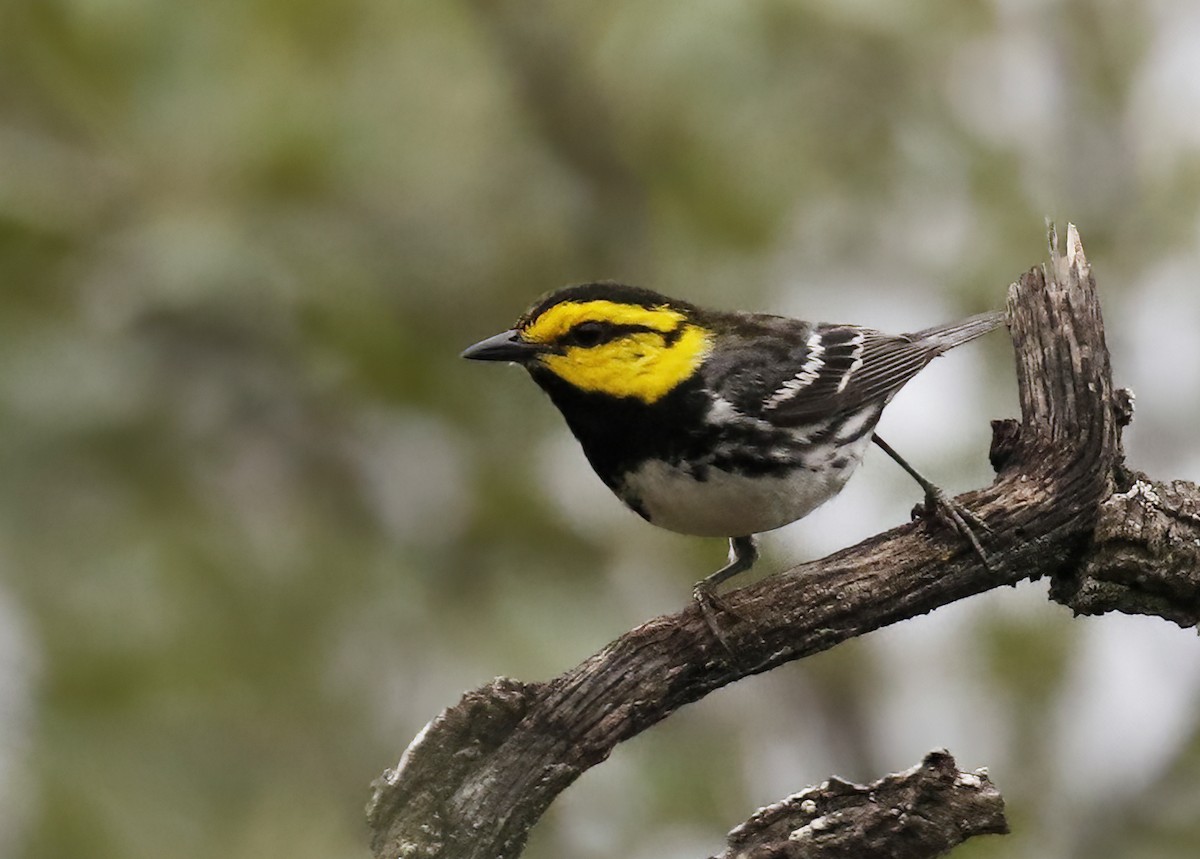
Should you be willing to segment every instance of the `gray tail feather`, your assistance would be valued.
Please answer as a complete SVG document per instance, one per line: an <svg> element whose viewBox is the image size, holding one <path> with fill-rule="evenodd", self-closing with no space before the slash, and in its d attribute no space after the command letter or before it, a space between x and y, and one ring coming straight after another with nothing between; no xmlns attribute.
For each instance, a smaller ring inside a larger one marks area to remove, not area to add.
<svg viewBox="0 0 1200 859"><path fill-rule="evenodd" d="M1007 318L1006 311L994 311L976 315L960 321L936 326L906 335L915 342L932 341L936 344L936 351L940 353L977 338L1004 324Z"/></svg>

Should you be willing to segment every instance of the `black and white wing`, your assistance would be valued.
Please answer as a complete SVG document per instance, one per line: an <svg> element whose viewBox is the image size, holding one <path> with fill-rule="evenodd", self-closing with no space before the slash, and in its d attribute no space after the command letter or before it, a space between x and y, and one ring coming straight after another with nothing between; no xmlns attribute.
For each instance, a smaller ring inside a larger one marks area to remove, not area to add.
<svg viewBox="0 0 1200 859"><path fill-rule="evenodd" d="M821 324L813 327L807 336L794 373L782 381L762 402L763 413L775 424L793 426L812 423L831 416L853 412L877 404L880 409L909 381L937 355L990 331L1003 322L1004 313L991 313L905 335L891 335L858 326Z"/></svg>

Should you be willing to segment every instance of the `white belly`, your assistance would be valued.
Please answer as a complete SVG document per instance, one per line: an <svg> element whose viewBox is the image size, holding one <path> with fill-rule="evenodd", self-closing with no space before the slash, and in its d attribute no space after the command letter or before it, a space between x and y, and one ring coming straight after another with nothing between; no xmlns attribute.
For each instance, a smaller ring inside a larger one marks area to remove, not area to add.
<svg viewBox="0 0 1200 859"><path fill-rule="evenodd" d="M626 477L619 493L626 502L655 525L684 534L720 537L744 536L775 529L801 518L838 493L862 458L870 438L869 433L865 439L839 451L840 468L833 467L832 460L813 464L814 468L798 468L783 476L752 476L708 468L705 480L699 480L687 471L660 461L648 461Z"/></svg>

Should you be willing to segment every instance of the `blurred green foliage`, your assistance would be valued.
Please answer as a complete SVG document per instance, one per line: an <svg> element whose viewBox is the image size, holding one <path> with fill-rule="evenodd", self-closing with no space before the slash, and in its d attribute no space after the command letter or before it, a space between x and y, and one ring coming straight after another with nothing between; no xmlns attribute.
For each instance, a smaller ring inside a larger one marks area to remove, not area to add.
<svg viewBox="0 0 1200 859"><path fill-rule="evenodd" d="M1043 217L1076 219L1101 274L1119 374L1144 396L1129 450L1168 477L1198 478L1193 342L1200 191L1198 21L1186 3L769 0L582 4L472 0L218 0L204 4L119 0L9 0L0 7L0 810L0 853L29 858L323 857L365 855L367 785L439 709L492 676L551 677L650 614L676 608L722 547L649 530L603 495L550 408L520 374L458 362L460 348L507 325L537 294L569 281L616 277L710 304L850 319L900 331L1002 303L1005 285L1043 256ZM965 846L963 857L1194 856L1200 774L1195 641L1153 623L1073 622L1029 588L989 596L721 692L639 739L568 793L535 834L528 856L690 856L716 850L722 832L753 809L832 772L862 780L914 763L933 745L949 744L965 767L986 764L1009 797L1017 835ZM922 453L926 471L985 477L986 419L1013 407L1003 342L966 388L925 392L919 412L942 415L967 402L970 443ZM914 493L884 470L860 477L888 501L862 513L863 534L901 521ZM1146 722L1100 706L1117 682L1145 674ZM1160 668L1105 663L1100 642L1135 640ZM794 547L767 558L770 569L805 555Z"/></svg>

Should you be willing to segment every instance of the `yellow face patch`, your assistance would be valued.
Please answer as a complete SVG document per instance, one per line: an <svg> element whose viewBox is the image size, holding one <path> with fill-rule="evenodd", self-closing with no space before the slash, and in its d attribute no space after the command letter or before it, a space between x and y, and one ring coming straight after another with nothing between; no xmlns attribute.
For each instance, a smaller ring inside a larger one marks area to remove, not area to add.
<svg viewBox="0 0 1200 859"><path fill-rule="evenodd" d="M688 322L682 313L665 307L648 308L642 306L598 300L585 302L565 302L551 307L523 328L521 336L528 341L552 345L557 343L581 323L596 322L639 329L622 332L612 339L594 346L565 344L560 353L548 352L538 358L547 369L577 388L618 397L633 397L649 404L658 400L693 374L709 351L711 338L707 331Z"/></svg>
<svg viewBox="0 0 1200 859"><path fill-rule="evenodd" d="M595 300L584 302L567 301L552 306L535 319L529 321L522 329L522 335L526 340L538 343L550 344L555 342L578 324L591 321L621 325L640 326L663 332L670 332L686 319L683 314L665 307L652 308L603 300Z"/></svg>

